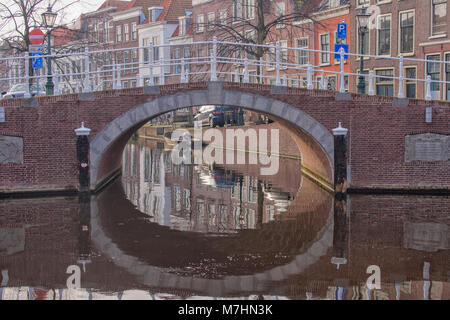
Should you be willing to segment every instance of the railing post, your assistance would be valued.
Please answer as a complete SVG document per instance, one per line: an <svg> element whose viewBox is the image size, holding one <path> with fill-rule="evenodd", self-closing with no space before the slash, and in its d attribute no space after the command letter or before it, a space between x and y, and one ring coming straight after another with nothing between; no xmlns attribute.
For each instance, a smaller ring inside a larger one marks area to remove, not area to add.
<svg viewBox="0 0 450 320"><path fill-rule="evenodd" d="M101 82L101 69L99 68L97 68L97 88L96 88L97 90L96 91L99 91L100 86ZM96 90L92 90L94 91Z"/></svg>
<svg viewBox="0 0 450 320"><path fill-rule="evenodd" d="M325 84L325 75L323 69L321 72L321 79L319 83L319 85L320 89L324 90L326 89Z"/></svg>
<svg viewBox="0 0 450 320"><path fill-rule="evenodd" d="M180 83L184 83L186 82L185 75L185 62L184 58L181 58L181 68Z"/></svg>
<svg viewBox="0 0 450 320"><path fill-rule="evenodd" d="M122 89L121 80L121 67L119 63L117 66L117 80L116 89Z"/></svg>
<svg viewBox="0 0 450 320"><path fill-rule="evenodd" d="M138 72L136 75L136 87L140 87L140 75Z"/></svg>
<svg viewBox="0 0 450 320"><path fill-rule="evenodd" d="M244 77L243 82L245 83L249 83L249 74L248 63L248 59L249 58L245 57L244 64Z"/></svg>
<svg viewBox="0 0 450 320"><path fill-rule="evenodd" d="M276 53L276 85L279 86L281 85L280 74L280 44L278 40L276 43L276 49L275 47Z"/></svg>
<svg viewBox="0 0 450 320"><path fill-rule="evenodd" d="M431 89L431 80L432 80L430 75L427 76L426 85L426 95L425 99L428 101L432 100Z"/></svg>
<svg viewBox="0 0 450 320"><path fill-rule="evenodd" d="M369 72L369 82L368 95L373 96L374 96L375 92L374 94L374 72L375 71L371 70Z"/></svg>
<svg viewBox="0 0 450 320"><path fill-rule="evenodd" d="M211 57L211 81L217 81L217 39L215 35L213 38L213 49Z"/></svg>
<svg viewBox="0 0 450 320"><path fill-rule="evenodd" d="M54 77L54 95L56 96L60 95L59 83L59 79L60 77L59 73L56 73Z"/></svg>
<svg viewBox="0 0 450 320"><path fill-rule="evenodd" d="M404 58L403 54L400 55L399 66L399 75L398 94L398 98L404 98L404 87L403 89L404 83L403 71L404 65Z"/></svg>
<svg viewBox="0 0 450 320"><path fill-rule="evenodd" d="M83 92L89 92L91 91L90 82L90 78L89 80L90 75L90 71L89 56L89 51L88 47L85 47L85 66L84 85Z"/></svg>
<svg viewBox="0 0 450 320"><path fill-rule="evenodd" d="M341 93L345 93L345 89L344 70L345 52L345 50L341 47L339 51L340 57L340 69L339 88L339 92Z"/></svg>
<svg viewBox="0 0 450 320"><path fill-rule="evenodd" d="M263 84L263 57L260 57L259 62L259 83L262 84Z"/></svg>
<svg viewBox="0 0 450 320"><path fill-rule="evenodd" d="M312 90L314 88L313 81L313 69L311 64L309 64L307 68L307 88L308 90Z"/></svg>
<svg viewBox="0 0 450 320"><path fill-rule="evenodd" d="M165 64L164 66L165 60L162 58L159 59L160 69L160 85L164 85L165 83L165 69L164 71Z"/></svg>
<svg viewBox="0 0 450 320"><path fill-rule="evenodd" d="M154 86L153 68L153 42L150 42L149 47L149 82L149 86Z"/></svg>
<svg viewBox="0 0 450 320"><path fill-rule="evenodd" d="M25 91L24 98L29 98L31 97L30 90L30 82L29 63L29 53L27 52L25 52ZM36 82L39 83L39 81Z"/></svg>
<svg viewBox="0 0 450 320"><path fill-rule="evenodd" d="M117 85L116 78L116 73L115 62L114 60L114 65L112 67L112 88L115 89L116 89L116 83Z"/></svg>

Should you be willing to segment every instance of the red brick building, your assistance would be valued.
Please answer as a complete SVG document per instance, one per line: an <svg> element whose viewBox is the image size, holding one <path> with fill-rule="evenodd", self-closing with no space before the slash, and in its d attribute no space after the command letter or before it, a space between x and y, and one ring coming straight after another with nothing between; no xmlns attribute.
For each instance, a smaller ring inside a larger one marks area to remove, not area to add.
<svg viewBox="0 0 450 320"><path fill-rule="evenodd" d="M365 38L366 42L364 53L389 57L399 57L401 53L407 58L450 61L450 17L448 0L388 0L384 1L368 0L351 0L351 19L354 26L351 30L351 52L360 52L359 43L358 27L356 15L362 6L368 7L372 16L368 34ZM374 84L374 94L393 96L398 95L398 82L386 77L399 76L399 66L398 61L383 59L365 58L364 73L373 70L378 77ZM450 81L450 65L430 62L409 61L405 60L403 73L403 77L425 79L429 74L433 80ZM426 84L423 82L406 80L404 84L405 97L425 99L425 90ZM446 84L434 82L431 87L432 98L436 100L450 100L450 84ZM359 59L353 57L351 60L352 72L359 72ZM350 86L352 91L356 91L357 79L351 79ZM368 84L366 80L366 91Z"/></svg>

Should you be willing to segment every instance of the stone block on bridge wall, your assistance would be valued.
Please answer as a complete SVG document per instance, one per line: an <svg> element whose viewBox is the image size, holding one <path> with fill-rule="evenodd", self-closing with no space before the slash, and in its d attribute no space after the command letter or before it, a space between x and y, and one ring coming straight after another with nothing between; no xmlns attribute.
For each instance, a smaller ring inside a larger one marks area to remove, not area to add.
<svg viewBox="0 0 450 320"><path fill-rule="evenodd" d="M24 149L23 138L19 137L10 136L6 136L0 135L0 163L24 163L24 153L23 155Z"/></svg>
<svg viewBox="0 0 450 320"><path fill-rule="evenodd" d="M405 137L405 162L420 161L428 162L443 161L450 161L450 135L445 135L429 133L425 133L423 134L409 135Z"/></svg>

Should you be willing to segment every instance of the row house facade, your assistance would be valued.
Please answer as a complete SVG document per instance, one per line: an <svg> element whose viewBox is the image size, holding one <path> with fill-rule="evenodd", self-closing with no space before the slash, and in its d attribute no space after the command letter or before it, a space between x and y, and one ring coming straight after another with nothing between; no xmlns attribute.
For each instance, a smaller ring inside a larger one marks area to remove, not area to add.
<svg viewBox="0 0 450 320"><path fill-rule="evenodd" d="M264 44L275 45L277 41L281 47L298 48L321 50L334 50L334 43L349 43L351 39L341 40L336 40L336 29L338 23L345 22L350 30L350 6L348 0L315 0L307 1L275 0L270 2L270 9L265 8L265 24L283 15L287 16L295 12L300 12L304 16L285 23L279 23L271 28ZM256 43L256 32L250 25L255 25L257 20L256 0L232 0L228 1L208 0L193 0L193 37L194 41L212 40L214 35L219 40L232 41L240 37L230 37L229 33L222 30L231 28L242 34L242 42ZM333 55L314 52L281 49L280 58L282 63L294 63L304 66L301 70L281 70L281 84L296 87L306 87L308 64L319 65L324 72L314 72L314 80L318 89L321 84L328 88L334 90L338 88L339 59L334 59ZM243 59L231 66L218 66L219 77L231 81L243 81L244 73ZM255 58L249 53L236 47L231 49L231 53L218 50L220 54L228 55L236 59ZM270 84L275 84L275 67L263 68L263 83ZM275 65L275 53L273 49L264 53L263 58L269 64ZM258 66L249 66L250 82L258 82ZM209 56L211 48L204 48L207 53L197 51L197 56ZM344 67L346 72L350 72L350 64L346 60ZM346 77L344 86L348 89L348 77Z"/></svg>
<svg viewBox="0 0 450 320"><path fill-rule="evenodd" d="M431 75L432 81L450 81L450 65L433 61L450 61L450 17L448 0L352 0L351 20L355 27L351 29L351 52L361 52L359 41L360 37L356 15L362 7L367 7L372 15L369 30L366 34L363 53L388 57L400 57L430 60L427 62L404 60L403 76L409 79L415 78L424 79ZM371 70L375 72L374 91L376 95L396 96L398 92L398 82L390 78L399 76L399 66L398 61L383 59L365 58L363 73L367 74ZM425 96L426 84L421 81L405 80L403 86L406 97L423 99ZM431 95L433 100L450 100L450 84L431 82ZM359 72L360 58L351 57L352 72ZM358 79L356 78L349 84L355 92ZM366 76L366 90L368 90L368 82Z"/></svg>
<svg viewBox="0 0 450 320"><path fill-rule="evenodd" d="M139 70L139 76L142 80L141 85L148 85L152 83L156 85L167 83L173 72L178 73L179 69L173 71L169 64L175 51L169 45L175 42L180 42L188 39L188 37L178 37L186 35L190 20L189 16L192 12L191 0L167 0L148 8L148 17L142 24L138 26L138 35L140 46L147 47L151 44L158 47L154 47L151 52L148 50L141 50L139 58L142 63ZM152 70L150 71L149 61L152 60ZM176 30L178 39L173 39Z"/></svg>

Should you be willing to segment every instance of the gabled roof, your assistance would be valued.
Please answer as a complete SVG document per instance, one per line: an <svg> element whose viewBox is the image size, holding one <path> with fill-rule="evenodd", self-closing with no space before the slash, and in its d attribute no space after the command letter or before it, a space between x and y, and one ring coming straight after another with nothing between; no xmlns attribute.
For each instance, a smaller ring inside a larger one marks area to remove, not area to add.
<svg viewBox="0 0 450 320"><path fill-rule="evenodd" d="M112 7L116 7L119 10L121 10L130 4L130 1L109 0L107 0L95 11L97 11Z"/></svg>
<svg viewBox="0 0 450 320"><path fill-rule="evenodd" d="M177 22L179 17L185 16L185 9L192 9L192 0L164 0L160 2L160 4L154 6L159 6L163 8L162 12L159 16L156 21L160 21ZM147 19L142 24L148 24L149 20L147 16Z"/></svg>
<svg viewBox="0 0 450 320"><path fill-rule="evenodd" d="M146 17L148 17L148 8L156 6L161 6L161 3L165 1L163 0L133 0L129 2L127 6L126 6L121 10L126 10L130 9L134 7L142 7Z"/></svg>

